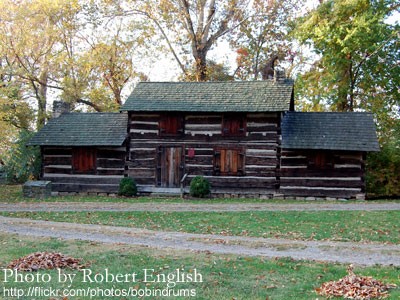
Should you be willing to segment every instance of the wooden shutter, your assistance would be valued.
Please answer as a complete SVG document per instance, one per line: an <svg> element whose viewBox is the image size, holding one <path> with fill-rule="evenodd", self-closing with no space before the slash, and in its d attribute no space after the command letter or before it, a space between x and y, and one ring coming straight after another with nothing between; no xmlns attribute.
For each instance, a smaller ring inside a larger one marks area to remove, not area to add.
<svg viewBox="0 0 400 300"><path fill-rule="evenodd" d="M74 172L79 173L92 173L95 171L96 165L96 150L93 148L88 148L82 147L80 148L75 148L73 149L72 158L72 165Z"/></svg>
<svg viewBox="0 0 400 300"><path fill-rule="evenodd" d="M222 135L225 136L245 136L246 132L246 120L245 116L241 115L234 114L234 115L223 116L222 129Z"/></svg>
<svg viewBox="0 0 400 300"><path fill-rule="evenodd" d="M215 150L214 156L214 175L233 176L239 176L244 175L244 157L245 157L243 149L235 148L223 148Z"/></svg>
<svg viewBox="0 0 400 300"><path fill-rule="evenodd" d="M332 169L334 166L334 157L332 153L330 152L322 151L320 152L314 152L310 155L308 159L309 159L308 168L313 169L321 169L319 170L328 169Z"/></svg>
<svg viewBox="0 0 400 300"><path fill-rule="evenodd" d="M169 136L175 136L182 135L184 131L184 126L183 117L179 115L161 115L159 122L159 129L160 135Z"/></svg>

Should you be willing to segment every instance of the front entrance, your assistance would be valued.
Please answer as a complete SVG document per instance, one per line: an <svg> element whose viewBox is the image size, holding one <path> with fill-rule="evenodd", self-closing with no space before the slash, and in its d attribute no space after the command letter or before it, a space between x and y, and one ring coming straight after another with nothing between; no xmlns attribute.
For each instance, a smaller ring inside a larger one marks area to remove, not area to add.
<svg viewBox="0 0 400 300"><path fill-rule="evenodd" d="M161 187L176 188L180 186L180 181L183 175L183 171L184 167L183 163L184 159L183 156L184 154L183 147L179 146L160 146L158 149L158 154L157 177L157 185Z"/></svg>

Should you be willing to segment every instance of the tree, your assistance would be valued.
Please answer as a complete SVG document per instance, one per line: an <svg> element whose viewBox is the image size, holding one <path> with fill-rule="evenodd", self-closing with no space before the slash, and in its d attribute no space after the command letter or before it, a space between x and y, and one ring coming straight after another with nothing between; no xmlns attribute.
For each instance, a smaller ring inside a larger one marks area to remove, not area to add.
<svg viewBox="0 0 400 300"><path fill-rule="evenodd" d="M332 109L342 111L351 111L357 108L361 108L380 113L379 119L385 118L393 109L395 105L399 105L400 93L398 86L400 79L400 67L397 63L400 54L399 31L399 25L390 25L385 22L385 18L389 16L391 12L399 8L398 2L394 0L383 1L355 0L328 0L322 2L317 8L299 20L294 35L303 43L309 44L314 50L318 57L311 70L300 76L303 86L302 95L320 102L325 101L330 104Z"/></svg>
<svg viewBox="0 0 400 300"><path fill-rule="evenodd" d="M3 71L2 73L14 78L24 86L23 93L29 93L32 98L36 99L37 115L36 114L37 128L41 128L45 124L46 118L47 90L52 71L55 61L55 49L58 37L56 27L60 17L60 3L31 1L21 5L17 2L10 0L5 0L0 3L0 22L1 26L0 41L3 52Z"/></svg>
<svg viewBox="0 0 400 300"><path fill-rule="evenodd" d="M284 0L286 1L272 0L267 1L259 0L254 0L252 4L253 15L249 18L240 23L236 30L237 32L236 38L231 40L231 44L237 51L237 69L235 73L236 77L242 80L256 80L260 78L260 74L267 64L272 61L274 57L282 59L287 58L293 62L293 55L292 46L288 36L289 26L296 16L294 12L298 10L303 1Z"/></svg>
<svg viewBox="0 0 400 300"><path fill-rule="evenodd" d="M5 0L0 3L0 75L8 80L2 80L1 95L9 95L11 91L18 94L8 106L10 114L13 110L16 114L8 119L16 120L17 108L29 107L36 112L30 112L36 119L36 128L40 129L45 123L47 118L47 101L50 93L72 104L84 104L92 110L99 111L117 110L122 103L123 88L138 74L134 72L132 62L134 54L138 53L137 48L143 44L144 40L138 32L116 17L110 23L107 14L108 2L98 2L82 3L78 0L62 0L58 1L40 0L31 0L22 5L13 0Z"/></svg>
<svg viewBox="0 0 400 300"><path fill-rule="evenodd" d="M145 22L151 21L153 26L143 26L147 32L156 33L160 34L162 40L166 43L168 50L174 57L182 72L184 77L190 77L188 70L194 65L195 69L195 78L198 82L207 80L207 56L209 52L217 43L222 38L230 33L235 28L246 18L248 3L251 1L245 0L225 0L221 1L209 0L164 0L160 2L155 0L147 1L128 1L131 7L127 9L127 3L122 0L117 7L119 14L127 16L138 15L144 18ZM188 56L192 55L192 64Z"/></svg>
<svg viewBox="0 0 400 300"><path fill-rule="evenodd" d="M233 76L229 74L230 72L229 68L225 65L220 63L216 63L216 62L212 60L208 60L207 63L206 76L207 80L212 81L230 81L235 80ZM180 81L197 81L197 70L195 66L191 67L193 68L188 68L186 72L187 73L183 75L178 78Z"/></svg>

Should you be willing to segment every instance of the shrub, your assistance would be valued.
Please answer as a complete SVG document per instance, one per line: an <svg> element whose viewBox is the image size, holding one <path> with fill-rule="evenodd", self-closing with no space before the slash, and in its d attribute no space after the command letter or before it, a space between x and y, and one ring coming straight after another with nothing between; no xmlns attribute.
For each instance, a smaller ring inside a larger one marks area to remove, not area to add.
<svg viewBox="0 0 400 300"><path fill-rule="evenodd" d="M12 147L5 153L4 162L4 166L3 168L6 175L7 181L10 183L23 183L30 179L35 179L39 177L40 173L41 160L40 157L40 148L38 147L26 146L27 142L30 140L34 133L24 130L22 130L19 135L18 139Z"/></svg>
<svg viewBox="0 0 400 300"><path fill-rule="evenodd" d="M120 180L119 190L118 194L122 196L128 196L126 197L136 196L137 194L137 188L136 183L133 178L127 177L126 177Z"/></svg>
<svg viewBox="0 0 400 300"><path fill-rule="evenodd" d="M195 176L197 177L193 178L190 184L190 195L194 197L198 197L202 198L208 196L210 193L210 185L208 181L208 180L201 176Z"/></svg>

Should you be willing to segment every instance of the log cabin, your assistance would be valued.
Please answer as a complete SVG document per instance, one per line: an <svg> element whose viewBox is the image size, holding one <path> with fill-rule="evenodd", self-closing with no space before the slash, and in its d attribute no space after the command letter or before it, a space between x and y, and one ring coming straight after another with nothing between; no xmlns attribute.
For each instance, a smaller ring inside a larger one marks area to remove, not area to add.
<svg viewBox="0 0 400 300"><path fill-rule="evenodd" d="M141 191L152 192L179 191L181 184L186 188L194 176L202 175L210 182L213 194L273 194L278 186L277 178L279 166L280 136L280 125L282 112L294 109L293 85L291 81L255 81L253 82L143 82L138 85L122 107L122 111L127 111L129 120L130 148L127 175L135 178Z"/></svg>
<svg viewBox="0 0 400 300"><path fill-rule="evenodd" d="M282 145L280 172L280 192L289 197L298 196L341 198L356 198L361 199L365 197L365 170L366 152L371 151L378 151L379 147L372 115L368 113L354 112L286 112L283 118L282 125Z"/></svg>
<svg viewBox="0 0 400 300"><path fill-rule="evenodd" d="M294 111L294 88L292 80L266 80L249 82L140 82L121 108L121 113L107 114L69 113L49 122L32 140L30 144L41 146L43 159L42 177L53 182L53 190L69 192L86 191L116 193L119 179L126 175L134 178L141 194L167 193L172 194L188 193L191 179L197 176L204 176L210 183L213 196L278 198L361 198L365 196L365 160L367 151L379 151L374 122L371 113L303 113ZM85 155L92 162L79 166L80 157ZM81 122L75 127L69 125L75 122ZM74 128L81 128L78 135Z"/></svg>
<svg viewBox="0 0 400 300"><path fill-rule="evenodd" d="M115 113L65 113L50 120L30 141L28 145L40 146L42 162L41 173L41 179L51 181L53 191L64 193L75 193L79 192L90 193L117 193L120 180L124 177L127 148L127 114Z"/></svg>

